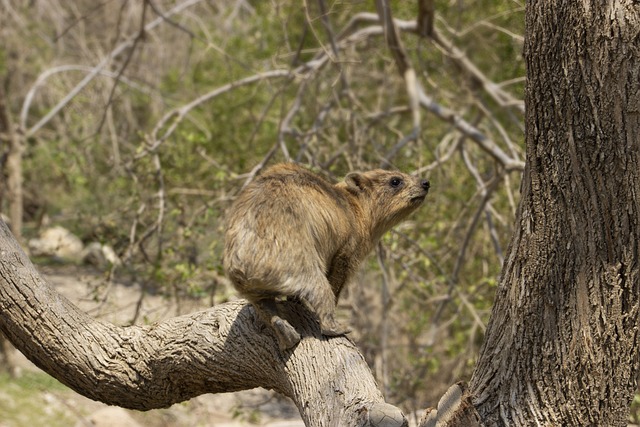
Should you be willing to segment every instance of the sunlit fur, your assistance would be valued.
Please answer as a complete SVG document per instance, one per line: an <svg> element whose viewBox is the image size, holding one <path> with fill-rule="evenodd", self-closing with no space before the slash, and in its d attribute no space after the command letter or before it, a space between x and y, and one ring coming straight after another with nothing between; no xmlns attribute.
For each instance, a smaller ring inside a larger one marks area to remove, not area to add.
<svg viewBox="0 0 640 427"><path fill-rule="evenodd" d="M227 215L228 226L225 238L224 266L229 277L239 292L259 309L263 301L280 296L291 296L303 299L319 317L323 333L334 336L347 331L334 321L335 304L341 291L360 263L384 233L420 206L429 188L428 182L396 171L376 170L363 173L351 173L340 183L334 184L302 167L294 164L279 164L265 171L243 190ZM389 183L393 179L402 181L402 185L395 187Z"/></svg>

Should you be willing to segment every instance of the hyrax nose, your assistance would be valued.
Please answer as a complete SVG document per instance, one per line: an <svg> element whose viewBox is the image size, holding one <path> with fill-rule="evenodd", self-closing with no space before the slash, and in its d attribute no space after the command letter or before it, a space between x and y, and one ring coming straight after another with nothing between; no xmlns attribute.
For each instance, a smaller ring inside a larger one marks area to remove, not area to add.
<svg viewBox="0 0 640 427"><path fill-rule="evenodd" d="M424 179L425 180L421 180L420 183L421 187L426 191L428 191L430 188L430 182L428 180Z"/></svg>

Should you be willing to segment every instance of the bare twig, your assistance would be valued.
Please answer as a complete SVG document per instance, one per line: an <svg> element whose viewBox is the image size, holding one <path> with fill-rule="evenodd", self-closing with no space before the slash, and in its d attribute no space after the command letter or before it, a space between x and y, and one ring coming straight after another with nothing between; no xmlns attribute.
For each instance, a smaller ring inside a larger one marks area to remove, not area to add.
<svg viewBox="0 0 640 427"><path fill-rule="evenodd" d="M507 171L517 170L524 171L524 162L509 156L493 141L454 111L439 104L426 94L420 85L416 84L418 104L442 120L450 123L459 131L475 142L488 153L498 160ZM383 28L377 25L373 25L354 31L362 23L372 23L381 21L379 17L371 13L359 13L354 16L340 34L344 37L340 43L348 43L384 33ZM471 66L476 76L486 83L485 87L490 89L497 88L493 96L508 100L516 103L513 97L505 92L497 85L489 81L465 56L460 64ZM416 23L394 19L394 26L403 31L416 32ZM449 43L449 49L459 54L459 49ZM440 42L444 44L444 38L439 38Z"/></svg>
<svg viewBox="0 0 640 427"><path fill-rule="evenodd" d="M337 58L326 48L319 35L315 30L313 24L313 20L309 13L309 7L306 0L303 0L303 8L307 22L308 22L308 27L311 31L317 41L319 45L331 62L337 62Z"/></svg>
<svg viewBox="0 0 640 427"><path fill-rule="evenodd" d="M136 36L129 38L114 49L101 60L92 70L88 75L84 78L70 91L43 117L34 125L27 129L27 120L31 98L24 101L20 118L20 125L21 129L25 129L25 136L30 137L43 127L54 117L98 75L107 67L110 62L132 46L134 44ZM171 16L180 12L202 1L203 0L186 0L166 12L165 17ZM156 19L145 26L143 30L147 32L154 29L166 20L162 17Z"/></svg>
<svg viewBox="0 0 640 427"><path fill-rule="evenodd" d="M375 3L379 19L382 24L384 31L384 36L390 51L401 75L404 76L406 71L411 67L405 51L402 45L395 25L390 6L386 0L376 0Z"/></svg>
<svg viewBox="0 0 640 427"><path fill-rule="evenodd" d="M264 121L266 117L268 112L274 104L278 97L280 97L283 92L286 88L286 85L282 85L282 86L271 98L268 103L263 109L262 113L259 119L256 123L250 136L248 139L248 143L251 144L258 133L260 126ZM279 138L279 142L281 151L285 160L285 161L289 161L291 158L283 138ZM279 135L283 134L280 131Z"/></svg>
<svg viewBox="0 0 640 427"><path fill-rule="evenodd" d="M68 33L68 32L82 21L87 19L102 8L112 0L108 0L101 2L96 5L85 14L77 19L74 20L69 24L60 32L53 37L53 41L55 42L59 40Z"/></svg>
<svg viewBox="0 0 640 427"><path fill-rule="evenodd" d="M495 249L498 260L500 265L502 265L504 261L504 257L503 253L502 248L499 241L497 231L493 223L493 219L491 211L492 211L490 204L489 203L485 211L485 216L487 225L489 229L489 233L490 237Z"/></svg>
<svg viewBox="0 0 640 427"><path fill-rule="evenodd" d="M136 49L139 44L145 37L145 26L147 7L151 0L143 0L142 7L142 11L140 21L140 27L137 35L134 36L132 44L123 62L114 79L109 95L107 99L106 106L112 105L111 104L115 95L115 92L120 80L131 61L136 51ZM105 123L108 108L105 108L101 119L96 128L99 131Z"/></svg>
<svg viewBox="0 0 640 427"><path fill-rule="evenodd" d="M458 291L456 292L462 303L467 309L472 316L477 326L481 329L483 333L486 331L486 326L482 320L477 310L467 297L465 293Z"/></svg>
<svg viewBox="0 0 640 427"><path fill-rule="evenodd" d="M413 128L411 133L403 138L386 156L387 160L383 166L387 166L391 158L397 154L408 142L418 140L420 133L420 120L419 97L418 95L421 90L415 71L411 65L399 37L395 22L392 16L392 12L387 0L376 0L376 6L379 18L383 26L385 39L400 74L404 79L412 115Z"/></svg>
<svg viewBox="0 0 640 427"><path fill-rule="evenodd" d="M391 302L391 292L390 290L391 282L389 270L385 262L385 253L384 248L380 242L376 249L376 258L382 274L381 301L382 309L379 334L380 344L380 374L379 379L382 383L383 395L387 396L389 392L388 388L389 386L388 372L387 353L389 342L389 337L390 323L389 314Z"/></svg>
<svg viewBox="0 0 640 427"><path fill-rule="evenodd" d="M217 88L199 97L185 105L172 110L165 114L156 125L149 136L147 147L142 151L136 155L135 159L139 159L152 152L156 151L159 146L170 136L188 113L195 108L203 104L220 95L239 87L267 79L274 78L290 78L294 76L294 72L287 70L272 70L247 77L230 83ZM167 125L170 120L172 120L168 127L161 136L158 135Z"/></svg>
<svg viewBox="0 0 640 427"><path fill-rule="evenodd" d="M436 160L429 164L416 170L415 175L421 176L429 172L443 164L449 160L457 150L459 146L464 138L464 135L460 136L457 133L453 132L446 135L436 148ZM440 149L447 150L440 156L438 152Z"/></svg>
<svg viewBox="0 0 640 427"><path fill-rule="evenodd" d="M466 252L472 236L482 215L485 211L494 192L502 181L506 171L500 169L496 175L487 184L482 180L474 166L471 163L462 149L465 163L472 174L478 180L479 194L482 198L478 207L467 229L457 257L455 265L449 280L449 285L447 293L447 298L441 302L434 315L432 322L432 327L436 328L439 323L445 307L450 301L458 281L460 271L465 260Z"/></svg>
<svg viewBox="0 0 640 427"><path fill-rule="evenodd" d="M63 65L50 68L44 71L40 74L27 93L24 100L20 116L20 125L23 130L26 126L26 122L28 118L29 109L37 90L41 88L47 80L55 74L72 71L81 71L93 76L92 78L99 76L104 76L114 79L118 78L118 73L103 69L97 70L93 67L75 64ZM151 90L121 75L118 80L141 92L146 94L150 94ZM35 131L31 130L29 135L32 135Z"/></svg>
<svg viewBox="0 0 640 427"><path fill-rule="evenodd" d="M479 145L485 151L493 157L508 171L516 170L524 171L524 162L512 158L483 133L462 118L453 111L436 103L422 91L419 94L420 104L425 108L433 113L439 118L452 124L456 129L464 134Z"/></svg>
<svg viewBox="0 0 640 427"><path fill-rule="evenodd" d="M482 101L475 104L483 111L490 121L492 125L496 128L502 139L506 144L510 152L512 157L517 160L520 160L520 155L519 151L516 147L508 133L504 128L500 122L493 114L491 114Z"/></svg>
<svg viewBox="0 0 640 427"><path fill-rule="evenodd" d="M325 120L329 113L334 107L337 101L335 99L331 99L320 108L318 113L315 118L312 127L305 134L297 156L296 157L296 161L300 161L307 150L312 140L317 140L318 134L323 126Z"/></svg>
<svg viewBox="0 0 640 427"><path fill-rule="evenodd" d="M163 250L163 240L162 236L164 221L164 216L166 208L166 196L163 173L159 155L154 152L152 158L155 171L158 188L157 194L158 202L158 216L156 222L156 230L158 242L157 245L157 259L159 259Z"/></svg>
<svg viewBox="0 0 640 427"><path fill-rule="evenodd" d="M480 204L469 225L461 246L451 277L453 283L457 283L459 274L465 259L466 252L472 236L483 213L485 212L486 206L490 203L490 199L498 185L502 180L503 172L499 171L497 175L493 177L489 183L484 182L475 166L471 162L466 151L462 145L460 148L464 162L471 174L476 180L478 184L479 194L482 198Z"/></svg>
<svg viewBox="0 0 640 427"><path fill-rule="evenodd" d="M257 164L249 173L241 189L245 188L266 165L277 151L279 144L275 144L263 158L262 161Z"/></svg>
<svg viewBox="0 0 640 427"><path fill-rule="evenodd" d="M436 44L442 48L449 56L452 61L472 79L474 83L483 88L484 91L500 105L504 107L515 107L520 113L524 114L524 101L517 99L507 92L503 90L501 86L495 83L485 76L480 70L454 43L439 32L435 28L432 34L432 38Z"/></svg>
<svg viewBox="0 0 640 427"><path fill-rule="evenodd" d="M320 11L320 18L323 25L329 41L331 49L337 61L339 52L332 26L328 16L328 12L326 6L325 0L318 0L318 3ZM311 25L311 22L308 24Z"/></svg>
<svg viewBox="0 0 640 427"><path fill-rule="evenodd" d="M195 34L187 28L175 21L171 19L167 16L156 6L154 2L150 0L146 0L145 3L151 8L153 12L161 18L168 24L185 33L192 39L196 38Z"/></svg>
<svg viewBox="0 0 640 427"><path fill-rule="evenodd" d="M6 181L2 187L6 186L9 210L10 226L13 233L18 241L22 243L23 205L23 189L22 158L25 147L24 138L16 128L13 118L9 109L9 101L4 88L4 82L0 82L0 143L5 142L8 146L6 158L3 165L4 170L2 174L6 173Z"/></svg>
<svg viewBox="0 0 640 427"><path fill-rule="evenodd" d="M521 34L516 34L500 26L496 25L491 22L497 18L501 18L511 14L518 13L524 13L525 7L523 6L518 7L500 12L476 22L475 22L468 27L461 31L455 33L456 37L462 37L473 31L480 26L484 26L490 28L495 29L508 35L520 43L524 43L524 38Z"/></svg>
<svg viewBox="0 0 640 427"><path fill-rule="evenodd" d="M302 97L307 87L306 79L300 83L296 96L294 99L293 103L279 124L278 141L281 147L287 147L284 139L287 134L295 136L299 136L300 132L298 130L291 127L291 122L301 107Z"/></svg>

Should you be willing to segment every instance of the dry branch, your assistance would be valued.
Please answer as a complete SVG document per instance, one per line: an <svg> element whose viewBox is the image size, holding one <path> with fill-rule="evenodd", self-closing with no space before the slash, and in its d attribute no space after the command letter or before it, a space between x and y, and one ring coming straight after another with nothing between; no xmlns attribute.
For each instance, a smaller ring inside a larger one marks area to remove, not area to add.
<svg viewBox="0 0 640 427"><path fill-rule="evenodd" d="M5 183L9 209L9 217L12 229L18 240L22 240L23 205L22 172L22 167L21 160L24 149L24 138L18 131L15 126L9 108L9 103L4 88L0 86L0 143L8 145L6 157L2 166L5 169L6 179Z"/></svg>
<svg viewBox="0 0 640 427"><path fill-rule="evenodd" d="M421 88L414 69L411 65L401 41L396 27L388 1L384 0L376 0L376 6L379 18L383 26L384 30L385 39L400 74L404 79L412 115L413 128L411 133L403 138L389 154L384 162L389 162L391 155L398 151L410 141L417 140L420 134L420 128L421 124L418 93L420 92Z"/></svg>
<svg viewBox="0 0 640 427"><path fill-rule="evenodd" d="M89 398L113 405L142 410L166 407L202 394L234 391L259 387L275 390L289 397L296 403L307 426L347 425L352 426L401 426L407 423L398 409L385 403L362 356L352 342L345 337L328 339L321 336L316 320L298 303L282 303L282 313L305 337L293 351L279 352L274 336L255 318L254 310L242 300L220 305L208 310L172 318L152 325L121 327L92 319L55 291L37 272L4 223L0 224L0 329L16 347L38 366L68 386Z"/></svg>
<svg viewBox="0 0 640 427"><path fill-rule="evenodd" d="M180 107L174 109L165 114L155 126L148 140L148 146L135 157L137 159L141 158L152 152L155 152L159 146L171 136L177 127L191 110L215 98L236 88L267 79L274 78L291 78L295 76L295 71L285 70L273 70L253 75L224 85L213 90ZM162 135L158 135L163 131Z"/></svg>
<svg viewBox="0 0 640 427"><path fill-rule="evenodd" d="M440 119L451 124L460 132L476 143L485 151L497 160L507 171L517 170L524 171L524 162L510 156L485 134L463 118L459 113L441 105L425 93L420 85L416 83L417 97L420 106L433 114ZM502 106L516 106L521 112L523 108L522 102L503 90L500 86L489 79L450 41L432 29L433 39L450 54L452 59L471 76ZM340 33L340 44L351 43L376 35L382 35L386 33L382 25L370 25L360 29L356 29L362 24L375 24L380 22L380 17L372 13L359 13L354 16ZM418 32L416 22L392 19L394 27L402 31L413 33Z"/></svg>
<svg viewBox="0 0 640 427"><path fill-rule="evenodd" d="M295 132L290 128L290 123L300 107L300 101L306 81L311 78L327 64L334 60L339 50L373 36L386 34L387 40L394 55L399 71L405 80L413 118L414 130L409 136L398 143L399 147L405 144L411 139L416 139L420 126L419 105L440 119L452 124L457 130L475 142L493 157L508 171L524 169L524 162L511 157L486 135L454 111L440 105L427 95L419 83L414 72L409 63L397 33L397 29L410 32L416 32L416 23L393 19L387 4L381 0L378 5L386 27L381 25L372 25L359 30L355 30L360 23L380 22L380 17L370 13L361 13L356 15L339 34L336 42L330 33L332 54L326 49L321 50L313 59L291 70L277 69L254 74L218 87L186 104L170 111L163 116L156 125L148 138L147 145L135 158L139 159L154 151L173 134L177 127L193 109L213 99L238 87L273 78L298 78L300 89L293 103L282 122L279 137L279 144L284 147L283 134ZM485 82L484 87L494 91L494 96L499 98L508 105L515 103L512 97L487 79L467 59L461 58L461 63L470 67L474 71L473 75ZM436 34L434 29L434 35L441 44L447 41ZM448 49L457 53L454 46L448 42Z"/></svg>
<svg viewBox="0 0 640 427"><path fill-rule="evenodd" d="M23 105L20 117L20 129L24 130L26 137L32 136L55 116L98 75L102 73L112 60L129 49L135 44L138 33L120 44L108 54L66 95L43 117L34 125L27 129L27 119L32 97L27 97ZM203 0L188 0L177 5L168 11L162 16L152 21L143 28L144 33L150 31L166 21L167 18L188 8L198 3ZM38 87L34 86L33 90ZM40 81L40 78L35 81Z"/></svg>
<svg viewBox="0 0 640 427"><path fill-rule="evenodd" d="M463 51L456 47L453 42L445 37L439 32L434 29L432 33L432 37L436 44L442 48L448 53L451 60L471 78L476 85L478 85L501 106L506 107L515 107L520 113L524 114L524 102L514 97L510 94L502 89L499 85L492 81L482 73L478 67L465 55Z"/></svg>

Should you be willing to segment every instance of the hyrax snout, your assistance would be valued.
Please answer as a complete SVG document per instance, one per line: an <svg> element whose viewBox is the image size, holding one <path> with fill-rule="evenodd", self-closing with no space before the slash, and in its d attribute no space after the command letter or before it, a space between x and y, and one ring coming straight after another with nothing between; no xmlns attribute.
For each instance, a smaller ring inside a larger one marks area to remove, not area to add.
<svg viewBox="0 0 640 427"><path fill-rule="evenodd" d="M224 269L238 292L252 303L261 319L275 330L281 350L295 346L300 339L298 332L285 320L278 316L275 298L284 296L302 299L318 317L322 333L328 337L346 334L349 330L334 319L336 303L341 291L361 262L384 233L405 218L422 204L429 190L429 182L397 171L377 170L348 174L342 182L333 184L322 177L298 165L288 163L276 165L266 170L243 190L228 213L224 255Z"/></svg>

